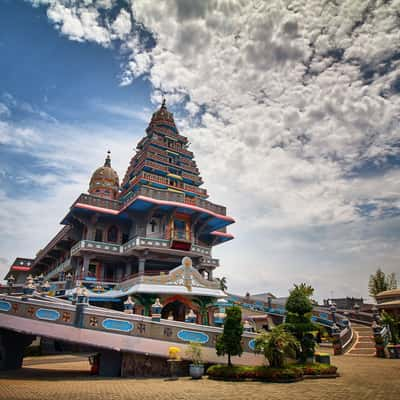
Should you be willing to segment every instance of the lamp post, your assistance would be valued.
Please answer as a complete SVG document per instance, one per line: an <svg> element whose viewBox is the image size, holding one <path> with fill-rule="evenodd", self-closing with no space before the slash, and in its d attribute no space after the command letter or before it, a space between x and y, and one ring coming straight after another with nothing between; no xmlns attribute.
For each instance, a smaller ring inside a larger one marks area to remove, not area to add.
<svg viewBox="0 0 400 400"><path fill-rule="evenodd" d="M214 325L217 326L222 326L224 322L226 315L225 309L228 302L224 299L218 299L217 302L217 310L215 311L213 315L214 319Z"/></svg>
<svg viewBox="0 0 400 400"><path fill-rule="evenodd" d="M156 298L156 299L155 303L151 306L152 320L153 321L160 322L161 316L161 311L163 307L161 303L159 298Z"/></svg>
<svg viewBox="0 0 400 400"><path fill-rule="evenodd" d="M48 294L50 290L50 285L48 281L44 281L46 282L41 286L41 292L42 296L44 296Z"/></svg>
<svg viewBox="0 0 400 400"><path fill-rule="evenodd" d="M245 321L243 325L243 330L246 332L251 332L253 331L253 327L252 326L249 322L250 321L246 320Z"/></svg>
<svg viewBox="0 0 400 400"><path fill-rule="evenodd" d="M188 323L196 323L197 317L193 310L191 308L190 310L186 316L185 317L185 322Z"/></svg>
<svg viewBox="0 0 400 400"><path fill-rule="evenodd" d="M68 290L72 288L72 275L69 271L66 276L66 279L65 290Z"/></svg>
<svg viewBox="0 0 400 400"><path fill-rule="evenodd" d="M34 293L35 289L35 285L33 284L34 280L32 276L33 275L28 275L28 277L26 279L25 286L24 284L23 291L23 300L26 300Z"/></svg>
<svg viewBox="0 0 400 400"><path fill-rule="evenodd" d="M40 287L42 285L44 281L44 276L42 272L38 277L37 275L37 283Z"/></svg>
<svg viewBox="0 0 400 400"><path fill-rule="evenodd" d="M135 301L134 303L129 295L127 299L124 303L124 313L131 314L133 314L135 303Z"/></svg>
<svg viewBox="0 0 400 400"><path fill-rule="evenodd" d="M12 275L10 275L7 280L8 290L8 294L11 294L13 286L15 282L15 277Z"/></svg>
<svg viewBox="0 0 400 400"><path fill-rule="evenodd" d="M336 323L336 309L337 311L336 304L334 303L332 303L329 308L330 311L332 315L332 319L334 326Z"/></svg>
<svg viewBox="0 0 400 400"><path fill-rule="evenodd" d="M378 308L376 305L373 305L371 310L373 314L373 318L375 322L379 325L380 321L379 309Z"/></svg>

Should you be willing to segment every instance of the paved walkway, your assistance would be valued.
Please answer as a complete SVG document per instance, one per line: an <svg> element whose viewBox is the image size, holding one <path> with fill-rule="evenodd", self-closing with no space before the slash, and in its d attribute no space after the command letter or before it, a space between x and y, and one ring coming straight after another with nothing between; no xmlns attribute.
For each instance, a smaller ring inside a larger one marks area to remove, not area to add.
<svg viewBox="0 0 400 400"><path fill-rule="evenodd" d="M355 324L351 324L356 336L355 341L352 347L348 352L347 355L370 356L375 356L375 346L373 338L373 333L371 327Z"/></svg>
<svg viewBox="0 0 400 400"><path fill-rule="evenodd" d="M69 357L59 356L59 363L55 362L57 358L45 357L42 364L27 362L27 366L18 371L0 374L0 399L9 400L31 400L42 399L70 400L74 399L91 400L105 399L112 400L151 399L168 400L233 399L272 400L320 399L335 400L398 400L400 391L400 360L395 360L350 356L332 357L333 363L337 365L342 376L336 379L310 380L289 384L275 384L252 382L242 382L238 383L207 380L195 381L185 378L175 381L166 381L162 379L126 379L114 378L110 379L90 377L88 370L89 366L86 360L79 359L75 362Z"/></svg>

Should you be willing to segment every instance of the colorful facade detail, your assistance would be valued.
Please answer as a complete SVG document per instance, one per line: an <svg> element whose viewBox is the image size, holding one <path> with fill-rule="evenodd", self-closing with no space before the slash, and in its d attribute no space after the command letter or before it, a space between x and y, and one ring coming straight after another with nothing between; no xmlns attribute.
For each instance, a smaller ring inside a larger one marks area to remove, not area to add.
<svg viewBox="0 0 400 400"><path fill-rule="evenodd" d="M88 193L81 194L73 204L62 221L63 227L59 232L33 259L16 258L7 276L17 292L28 276L40 276L41 282L50 282L45 285L39 285L43 294L70 299L76 298L77 287L83 286L87 291L90 303L123 311L124 303L130 294L135 302L131 312L147 315L151 312L151 305L158 296L161 305L160 318L184 321L191 310L199 324L202 320L195 299L199 297L219 298L225 296L214 277L214 271L219 265L219 260L212 258L212 247L234 238L225 229L235 221L226 214L226 207L210 202L193 154L188 148L188 139L179 133L172 114L168 110L164 101L159 109L154 113L143 137L138 143L121 184L117 172L112 168L111 155L108 151L103 165L96 169L90 179ZM104 329L134 329L120 326L109 320ZM56 317L39 309L36 318ZM38 283L33 281L32 288ZM67 317L63 316L62 321L66 321Z"/></svg>

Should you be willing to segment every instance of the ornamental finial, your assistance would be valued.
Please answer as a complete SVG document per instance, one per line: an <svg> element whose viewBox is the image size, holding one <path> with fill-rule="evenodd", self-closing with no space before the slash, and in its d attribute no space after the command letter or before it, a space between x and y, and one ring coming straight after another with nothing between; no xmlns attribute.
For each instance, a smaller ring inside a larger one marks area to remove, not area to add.
<svg viewBox="0 0 400 400"><path fill-rule="evenodd" d="M111 160L110 156L111 152L109 149L107 152L107 156L105 160L104 166L107 167L111 167Z"/></svg>

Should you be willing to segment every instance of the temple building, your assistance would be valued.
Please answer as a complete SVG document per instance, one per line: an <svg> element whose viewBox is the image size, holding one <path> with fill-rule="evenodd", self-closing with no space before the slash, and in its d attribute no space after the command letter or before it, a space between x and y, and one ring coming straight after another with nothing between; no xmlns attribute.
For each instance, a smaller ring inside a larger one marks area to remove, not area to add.
<svg viewBox="0 0 400 400"><path fill-rule="evenodd" d="M220 288L220 283L214 276L215 269L219 267L219 260L212 257L212 248L234 237L225 230L235 220L226 214L226 207L210 202L192 152L188 148L188 140L178 132L173 116L163 101L161 107L153 114L145 135L139 142L121 184L117 172L113 169L109 151L103 165L95 170L90 180L88 192L79 196L61 222L63 227L55 236L33 259L17 258L6 277L14 276L16 287L24 282L27 275L38 276L50 282L50 294L71 299L79 287L87 287L90 303L122 310L128 297L132 295L136 314L148 314L150 306L158 296L162 305L162 318L184 321L190 310L194 311L198 322L211 322L211 311L206 316L204 307L225 295Z"/></svg>

